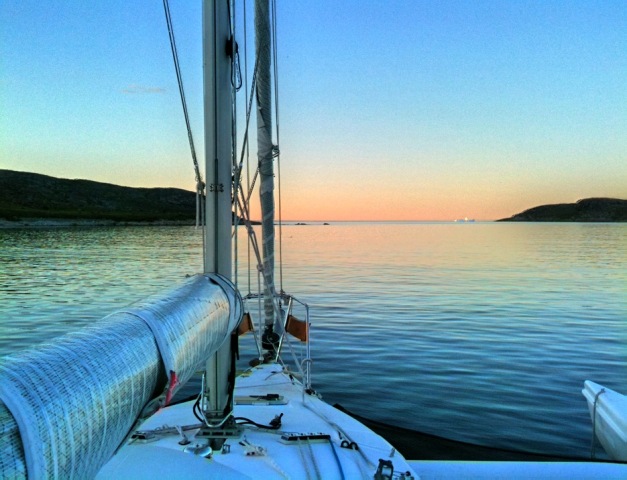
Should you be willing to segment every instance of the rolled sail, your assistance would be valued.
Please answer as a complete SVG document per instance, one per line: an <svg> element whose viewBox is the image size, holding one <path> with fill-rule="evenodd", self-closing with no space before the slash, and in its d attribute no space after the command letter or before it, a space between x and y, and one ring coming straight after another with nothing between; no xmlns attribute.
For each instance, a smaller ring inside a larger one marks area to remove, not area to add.
<svg viewBox="0 0 627 480"><path fill-rule="evenodd" d="M170 393L174 393L183 384L200 368L204 368L204 363L228 338L230 333L236 329L240 322L243 314L242 300L232 283L220 275L196 275L176 290L160 295L151 297L117 313L134 316L143 320L151 329L158 346L168 378L175 374L176 384L170 385Z"/></svg>
<svg viewBox="0 0 627 480"><path fill-rule="evenodd" d="M220 347L238 325L242 314L241 299L231 283L216 275L199 275L190 278L184 284L173 291L150 298L109 316L89 327L28 351L3 358L0 367L0 414L0 432L15 432L16 423L20 435L10 435L9 440L2 443L1 477L17 476L25 466L29 478L92 478L110 458L131 430L148 403L163 396L164 378L176 381L165 386L170 395L189 379L199 366Z"/></svg>

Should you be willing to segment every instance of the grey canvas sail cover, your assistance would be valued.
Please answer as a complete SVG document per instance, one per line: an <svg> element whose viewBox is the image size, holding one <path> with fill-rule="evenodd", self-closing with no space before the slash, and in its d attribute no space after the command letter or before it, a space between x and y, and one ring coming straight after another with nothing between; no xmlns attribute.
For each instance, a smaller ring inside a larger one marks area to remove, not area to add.
<svg viewBox="0 0 627 480"><path fill-rule="evenodd" d="M258 159L260 184L259 188L261 212L263 265L264 279L264 311L266 327L273 327L275 320L275 309L274 298L275 234L274 229L275 213L274 190L274 147L272 141L272 85L270 72L271 68L271 29L269 11L269 1L255 1L255 31L256 51L258 67L256 75L257 125Z"/></svg>
<svg viewBox="0 0 627 480"><path fill-rule="evenodd" d="M3 358L0 367L0 432L6 433L0 443L0 476L7 478L24 476L24 467L29 478L91 478L106 463L129 433L149 402L163 392L157 390L164 377L169 379L166 389L170 394L187 381L201 364L221 346L240 322L242 314L241 298L229 281L217 275L196 275L173 291L150 298L109 316L91 326L31 350Z"/></svg>

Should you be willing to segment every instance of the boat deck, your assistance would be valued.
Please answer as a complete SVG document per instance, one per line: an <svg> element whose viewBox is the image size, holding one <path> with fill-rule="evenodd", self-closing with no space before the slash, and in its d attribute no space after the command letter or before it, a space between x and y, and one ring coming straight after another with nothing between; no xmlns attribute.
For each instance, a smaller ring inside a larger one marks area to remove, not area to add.
<svg viewBox="0 0 627 480"><path fill-rule="evenodd" d="M267 425L276 417L281 415L281 427L277 430L262 429L250 424L244 424L240 434L228 439L225 448L204 457L207 452L207 438L197 437L198 427L184 432L190 444L181 445L182 435L173 427L198 426L199 422L193 414L193 401L187 402L162 409L142 424L140 431L153 433L161 429L169 434L158 433L147 440L130 440L100 472L97 478L154 478L156 474L174 478L186 478L194 474L215 475L226 478L293 478L312 479L373 478L382 460L391 462L395 478L417 478L408 463L388 442L356 420L322 401L317 396L304 393L302 385L284 372L279 364L259 365L239 376L236 381L234 417L242 424L247 419L258 424Z"/></svg>
<svg viewBox="0 0 627 480"><path fill-rule="evenodd" d="M140 431L145 433L146 440L132 440L121 449L98 474L98 479L151 478L190 478L194 475L203 475L207 478L252 479L339 479L374 478L381 461L390 462L394 472L384 468L382 473L392 475L380 477L401 480L465 478L473 479L504 478L530 479L541 478L569 479L627 478L627 465L595 462L453 461L408 461L383 438L354 418L322 401L318 396L305 393L302 384L294 379L277 364L265 364L253 368L236 378L234 416L241 425L241 431L228 439L221 450L209 452L207 439L199 435L200 423L193 413L194 400L163 408L141 425ZM281 428L273 430L256 427L250 421L265 426L282 413ZM183 445L183 437L176 427L182 428L189 443Z"/></svg>

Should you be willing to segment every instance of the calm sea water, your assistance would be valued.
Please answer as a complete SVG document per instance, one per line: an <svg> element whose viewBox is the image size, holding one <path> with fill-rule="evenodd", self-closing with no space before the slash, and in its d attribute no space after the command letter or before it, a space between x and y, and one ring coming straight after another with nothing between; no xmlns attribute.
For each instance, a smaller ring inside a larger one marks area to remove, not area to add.
<svg viewBox="0 0 627 480"><path fill-rule="evenodd" d="M338 403L363 416L446 437L490 446L556 454L588 456L591 430L586 403L580 392L586 378L627 393L627 224L514 224L492 223L458 224L354 224L283 226L283 288L312 306L314 386L329 403ZM192 227L97 227L18 230L0 230L0 355L9 354L78 328L136 300L170 286L201 269L200 233ZM252 351L251 336L244 338L243 351ZM245 292L247 282L243 274L241 283Z"/></svg>

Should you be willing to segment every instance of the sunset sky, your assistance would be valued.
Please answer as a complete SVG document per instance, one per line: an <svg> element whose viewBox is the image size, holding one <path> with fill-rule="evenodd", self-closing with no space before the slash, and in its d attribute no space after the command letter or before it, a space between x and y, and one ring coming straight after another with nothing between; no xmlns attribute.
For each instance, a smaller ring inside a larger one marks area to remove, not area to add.
<svg viewBox="0 0 627 480"><path fill-rule="evenodd" d="M538 204L568 202L591 196L627 197L627 5L624 0L452 1L278 0L280 142L283 219L299 220L446 220L467 217L483 220L502 218ZM161 1L49 2L30 0L1 0L0 13L0 168L41 173L64 178L81 178L130 186L194 188L195 182ZM202 111L200 1L169 0L198 153L202 151ZM249 74L252 68L254 40L249 29ZM247 16L252 26L253 3L247 3ZM237 2L239 20L243 20L243 2ZM243 29L239 41L243 56Z"/></svg>

